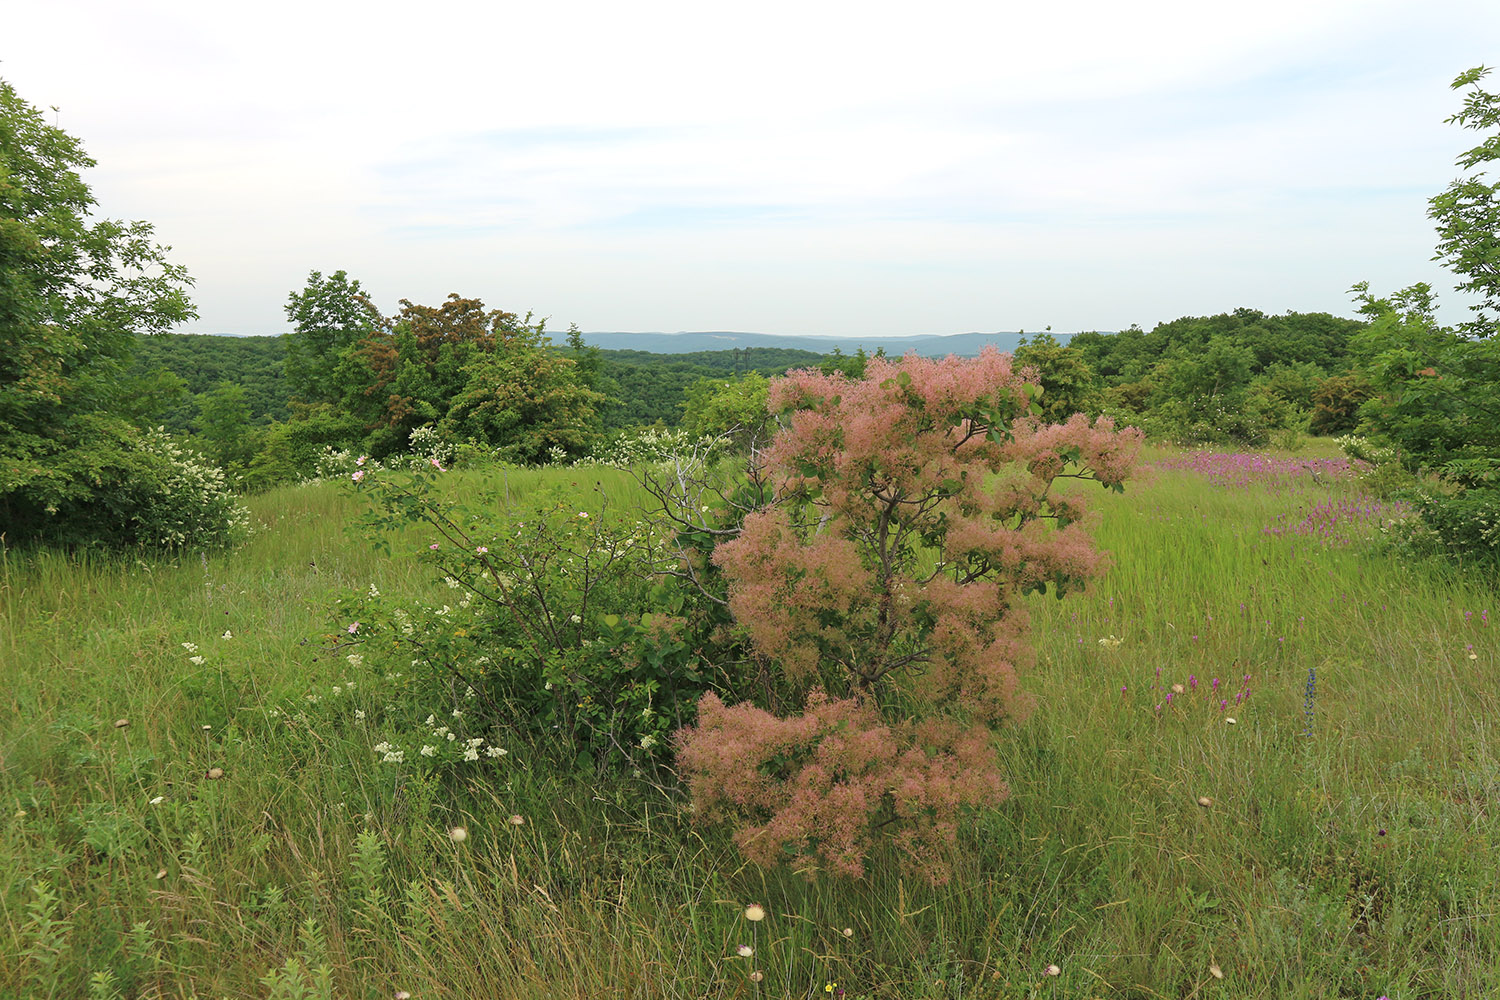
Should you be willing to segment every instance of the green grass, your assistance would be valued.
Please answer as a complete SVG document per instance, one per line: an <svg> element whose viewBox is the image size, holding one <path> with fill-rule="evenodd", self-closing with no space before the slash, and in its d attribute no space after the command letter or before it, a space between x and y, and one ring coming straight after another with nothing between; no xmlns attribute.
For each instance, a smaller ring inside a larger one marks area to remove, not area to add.
<svg viewBox="0 0 1500 1000"><path fill-rule="evenodd" d="M259 532L237 552L175 561L6 554L0 572L0 989L1 997L457 997L819 997L835 981L852 997L1482 997L1500 978L1500 778L1494 593L1438 566L1409 564L1369 548L1329 548L1261 528L1343 486L1277 491L1215 488L1187 473L1158 472L1118 496L1098 494L1099 541L1114 554L1112 572L1087 595L1030 602L1039 660L1025 681L1037 707L1001 744L1013 795L964 830L952 883L937 889L903 879L886 857L861 882L816 881L741 863L723 830L695 828L680 796L643 778L605 782L558 767L562 748L514 742L510 756L470 778L437 783L377 761L372 744L395 688L366 679L334 696L351 668L325 646L339 595L370 586L414 602L443 592L397 544L388 558L344 533L355 503L333 485L283 490L253 500ZM605 488L614 504L641 501L626 479L598 469L454 476L454 491ZM1223 680L1228 710L1207 705L1212 678ZM752 900L770 912L758 925L741 917ZM1304 711L1309 667L1317 671L1312 715Z"/></svg>

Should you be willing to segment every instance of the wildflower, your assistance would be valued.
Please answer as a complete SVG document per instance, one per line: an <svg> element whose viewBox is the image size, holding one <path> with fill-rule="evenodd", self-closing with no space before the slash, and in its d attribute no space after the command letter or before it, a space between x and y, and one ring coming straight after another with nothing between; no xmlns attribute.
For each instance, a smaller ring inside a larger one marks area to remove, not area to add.
<svg viewBox="0 0 1500 1000"><path fill-rule="evenodd" d="M196 655L189 658L190 662L196 665L201 665L205 662L205 658L200 655Z"/></svg>
<svg viewBox="0 0 1500 1000"><path fill-rule="evenodd" d="M513 826L519 827L525 824L525 818L517 814L512 814L508 819L508 823Z"/></svg>
<svg viewBox="0 0 1500 1000"><path fill-rule="evenodd" d="M579 519L586 520L589 518L589 514L585 511L579 511L577 515Z"/></svg>
<svg viewBox="0 0 1500 1000"><path fill-rule="evenodd" d="M454 708L450 714L452 718L460 718L463 714L462 709Z"/></svg>
<svg viewBox="0 0 1500 1000"><path fill-rule="evenodd" d="M480 546L476 547L476 552L482 555L487 554L489 550L486 546Z"/></svg>
<svg viewBox="0 0 1500 1000"><path fill-rule="evenodd" d="M439 550L439 546L436 542L429 545L429 550L434 551Z"/></svg>
<svg viewBox="0 0 1500 1000"><path fill-rule="evenodd" d="M360 625L359 621L355 621L348 626L346 630L348 634L353 635L357 633Z"/></svg>
<svg viewBox="0 0 1500 1000"><path fill-rule="evenodd" d="M436 756L436 750L434 746L424 744L421 748L420 752L422 756L428 757L430 758Z"/></svg>
<svg viewBox="0 0 1500 1000"><path fill-rule="evenodd" d="M743 915L746 920L753 922L758 922L764 919L766 915L765 909L760 904L750 904L745 910Z"/></svg>
<svg viewBox="0 0 1500 1000"><path fill-rule="evenodd" d="M425 725L430 727L434 725L435 721L435 714L429 714L425 721Z"/></svg>
<svg viewBox="0 0 1500 1000"><path fill-rule="evenodd" d="M570 615L570 621L574 624L580 624L582 620L580 616L576 614Z"/></svg>
<svg viewBox="0 0 1500 1000"><path fill-rule="evenodd" d="M750 957L754 954L754 950L750 945L742 944L737 947L736 952L740 957Z"/></svg>
<svg viewBox="0 0 1500 1000"><path fill-rule="evenodd" d="M479 753L476 748L470 747L465 750L463 754L463 759L466 761L477 761L479 758Z"/></svg>
<svg viewBox="0 0 1500 1000"><path fill-rule="evenodd" d="M657 741L654 735L648 733L642 737L639 743L640 748L644 750L649 750L656 746Z"/></svg>
<svg viewBox="0 0 1500 1000"><path fill-rule="evenodd" d="M485 752L488 757L495 758L506 755L508 751L501 747L492 745L487 747Z"/></svg>
<svg viewBox="0 0 1500 1000"><path fill-rule="evenodd" d="M221 637L224 639L232 639L233 637L232 631L226 630Z"/></svg>
<svg viewBox="0 0 1500 1000"><path fill-rule="evenodd" d="M1115 636L1112 634L1107 637L1098 640L1099 645L1109 648L1117 648L1123 643L1123 639Z"/></svg>
<svg viewBox="0 0 1500 1000"><path fill-rule="evenodd" d="M361 466L365 465L367 460L367 456L361 454L356 460L356 465Z"/></svg>
<svg viewBox="0 0 1500 1000"><path fill-rule="evenodd" d="M453 842L460 843L466 840L468 836L466 828L462 826L454 826L448 830L448 835Z"/></svg>
<svg viewBox="0 0 1500 1000"><path fill-rule="evenodd" d="M429 463L440 472L445 472L447 471L440 463L436 457L429 458Z"/></svg>
<svg viewBox="0 0 1500 1000"><path fill-rule="evenodd" d="M1048 976L1055 977L1060 975L1061 970L1059 966L1055 964L1050 964L1044 969L1044 974Z"/></svg>
<svg viewBox="0 0 1500 1000"><path fill-rule="evenodd" d="M1183 685L1179 683L1171 685L1171 689L1174 694L1185 694L1185 689Z"/></svg>
<svg viewBox="0 0 1500 1000"><path fill-rule="evenodd" d="M188 642L184 642L180 644L188 653L195 653L199 650L195 643Z"/></svg>
<svg viewBox="0 0 1500 1000"><path fill-rule="evenodd" d="M365 471L361 469L354 472L351 477L353 482L358 483L362 481L365 476Z"/></svg>
<svg viewBox="0 0 1500 1000"><path fill-rule="evenodd" d="M372 598L377 598L381 595L373 581L368 588L368 595Z"/></svg>

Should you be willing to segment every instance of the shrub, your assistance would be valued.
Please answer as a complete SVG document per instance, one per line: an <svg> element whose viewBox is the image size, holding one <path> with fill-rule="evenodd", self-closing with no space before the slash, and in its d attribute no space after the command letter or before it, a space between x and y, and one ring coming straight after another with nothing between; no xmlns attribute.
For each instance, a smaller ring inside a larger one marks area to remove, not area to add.
<svg viewBox="0 0 1500 1000"><path fill-rule="evenodd" d="M102 415L93 416L88 446L69 451L68 460L51 468L54 479L35 478L29 491L10 497L9 512L20 536L65 545L142 546L169 549L195 549L231 546L248 531L249 515L225 484L224 473L200 454L183 448L161 428L142 432Z"/></svg>
<svg viewBox="0 0 1500 1000"><path fill-rule="evenodd" d="M1053 493L1056 480L1078 477L1120 489L1133 464L1142 435L1076 414L1065 424L1045 425L1029 414L1038 389L1012 370L1009 357L990 350L977 359L870 359L863 380L804 370L773 383L769 401L783 426L763 459L772 499L746 516L738 536L717 546L712 559L728 580L728 604L758 655L804 695L803 715L783 718L749 703L727 708L715 695L702 698L698 725L678 733L679 764L704 819L738 821L737 842L755 861L792 860L804 868L859 876L883 829L909 865L936 882L946 877L941 855L964 808L997 803L1006 793L992 752L993 726L1029 711L1018 675L1031 658L1020 594L1054 588L1060 597L1100 571L1103 563L1084 529L1085 503L1076 493Z"/></svg>
<svg viewBox="0 0 1500 1000"><path fill-rule="evenodd" d="M423 705L464 699L490 724L533 729L562 741L559 748L621 764L654 757L706 687L704 666L688 626L687 596L671 581L660 578L659 544L649 523L615 510L601 491L591 499L549 491L510 504L490 495L465 508L440 499L435 465L398 472L369 463L350 477L373 502L365 526L385 547L414 525L423 525L418 553L450 587L452 599L440 604L398 606L372 590L350 599L344 608L346 644L358 643L373 670L402 672L412 699Z"/></svg>

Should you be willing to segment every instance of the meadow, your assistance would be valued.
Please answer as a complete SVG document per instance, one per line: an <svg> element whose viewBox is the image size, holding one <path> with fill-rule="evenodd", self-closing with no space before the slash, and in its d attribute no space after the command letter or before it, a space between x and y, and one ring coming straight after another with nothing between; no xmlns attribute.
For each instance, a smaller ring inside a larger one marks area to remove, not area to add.
<svg viewBox="0 0 1500 1000"><path fill-rule="evenodd" d="M338 482L283 488L250 499L256 533L228 554L172 558L5 552L0 569L0 996L38 998L882 997L1384 998L1491 997L1500 982L1500 761L1493 724L1500 702L1495 590L1447 565L1406 560L1381 543L1381 525L1403 512L1374 505L1326 444L1307 456L1203 456L1160 450L1123 495L1099 494L1097 538L1114 565L1086 595L1029 599L1038 661L1024 680L1038 707L1000 743L1012 797L964 827L949 884L932 887L879 862L858 882L762 869L741 861L725 830L696 825L669 771L609 774L577 768L566 748L514 735L498 755L440 777L381 757L402 686L329 648L340 597L369 588L411 602L440 600L445 587L412 555L381 553L347 530L361 501ZM644 501L627 475L606 469L506 472L507 491L600 485L618 506ZM500 473L452 472L443 488L475 495Z"/></svg>

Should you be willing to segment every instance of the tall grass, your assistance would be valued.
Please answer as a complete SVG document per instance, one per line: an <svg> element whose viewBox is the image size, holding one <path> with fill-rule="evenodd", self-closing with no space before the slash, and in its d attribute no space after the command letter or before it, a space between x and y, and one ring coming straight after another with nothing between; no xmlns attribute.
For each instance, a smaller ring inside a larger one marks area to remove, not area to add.
<svg viewBox="0 0 1500 1000"><path fill-rule="evenodd" d="M1374 547L1264 531L1353 488L1343 479L1219 487L1189 470L1161 470L1121 496L1099 495L1098 538L1114 555L1112 572L1087 595L1029 602L1039 658L1027 681L1038 709L1006 732L1001 748L1014 795L965 829L948 886L911 884L883 857L860 882L814 881L741 863L723 831L699 828L670 781L575 772L562 748L517 740L505 760L473 778L438 783L372 754L390 689L340 687L350 668L325 645L339 593L370 586L417 601L439 592L398 543L388 559L345 532L356 503L333 484L284 490L254 500L259 531L236 553L174 560L7 553L0 571L0 997L575 997L828 996L835 983L851 997L1483 997L1500 978L1500 835L1494 594L1437 566L1406 564ZM607 469L455 475L455 496L601 488L625 506L644 499ZM743 919L750 901L770 911L759 924Z"/></svg>

